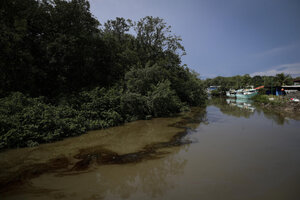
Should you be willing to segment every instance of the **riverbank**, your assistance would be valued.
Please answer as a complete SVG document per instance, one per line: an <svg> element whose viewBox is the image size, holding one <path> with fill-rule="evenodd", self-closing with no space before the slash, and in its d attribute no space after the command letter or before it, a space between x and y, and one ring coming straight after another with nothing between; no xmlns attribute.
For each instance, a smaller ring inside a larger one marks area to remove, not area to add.
<svg viewBox="0 0 300 200"><path fill-rule="evenodd" d="M176 91L171 89L170 82L166 81L155 86L151 87L147 94L127 91L125 92L121 87L105 88L97 87L91 90L79 92L72 95L66 95L51 101L46 97L31 97L19 92L12 93L8 96L0 99L0 123L1 127L0 134L0 150L19 147L33 147L43 143L51 143L69 137L82 135L88 131L108 128L121 125L127 122L160 117L168 117L176 115L181 112L189 110L191 106L200 105L204 104L206 97L204 90L199 87L198 96L193 102L188 100L181 99Z"/></svg>
<svg viewBox="0 0 300 200"><path fill-rule="evenodd" d="M34 147L43 143L50 143L69 137L82 135L88 131L117 126L127 122L158 117L165 117L172 116L192 106L200 106L205 104L206 96L203 80L199 79L199 75L182 63L181 58L185 51L180 38L174 34L164 20L157 17L147 16L135 22L120 17L104 22L107 26L99 26L99 22L91 13L88 1L71 1L63 0L51 3L47 1L36 1L32 0L27 3L20 1L8 2L1 10L1 23L6 31L7 37L3 38L3 46L0 60L1 66L0 81L0 150L4 149L24 147ZM70 13L81 13L75 19ZM21 20L20 28L13 22ZM38 21L35 15L31 13L38 13ZM14 41L8 38L19 38ZM122 25L121 31L117 26Z"/></svg>
<svg viewBox="0 0 300 200"><path fill-rule="evenodd" d="M259 105L266 109L275 111L282 114L287 114L295 116L297 116L297 118L300 118L300 117L298 117L300 114L300 102L296 102L291 100L291 95L282 96L266 95L258 95L251 99L255 102L254 103ZM295 94L298 95L298 94L299 93Z"/></svg>
<svg viewBox="0 0 300 200"><path fill-rule="evenodd" d="M165 118L154 118L150 120L139 120L114 127L90 132L77 137L72 137L56 142L45 144L30 148L11 149L0 153L0 195L2 200L25 199L36 200L43 199L47 200L58 199L71 200L92 199L115 200L113 199L151 200L156 199L177 200L186 198L193 199L219 199L220 195L225 199L261 199L265 200L283 199L295 199L299 193L297 189L300 184L298 177L300 162L299 158L300 150L299 144L300 140L298 132L300 121L279 116L274 112L258 107L253 111L246 108L238 107L242 103L230 104L223 97L210 100L206 109L192 108L192 112L183 112L179 117Z"/></svg>
<svg viewBox="0 0 300 200"><path fill-rule="evenodd" d="M0 152L0 193L8 193L28 183L31 179L39 177L47 173L53 173L59 176L73 176L93 169L97 166L116 165L121 165L135 163L139 163L143 161L156 159L160 158L168 153L167 148L176 147L190 143L190 140L181 140L187 134L189 130L194 128L204 121L206 116L205 109L201 108L193 108L192 111L178 114L178 116L170 118L156 118L149 120L140 120L128 123L118 126L100 130L90 131L86 134L66 139L52 143L44 144L35 147L12 149L6 151Z"/></svg>

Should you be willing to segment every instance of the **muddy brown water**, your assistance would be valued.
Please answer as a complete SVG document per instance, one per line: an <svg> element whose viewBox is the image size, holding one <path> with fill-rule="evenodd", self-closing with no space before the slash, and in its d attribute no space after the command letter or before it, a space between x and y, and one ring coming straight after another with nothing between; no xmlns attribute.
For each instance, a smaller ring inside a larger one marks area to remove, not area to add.
<svg viewBox="0 0 300 200"><path fill-rule="evenodd" d="M298 200L300 195L300 121L294 115L289 116L256 107L250 102L226 99L212 99L206 108L194 108L192 112L186 113L170 118L159 118L128 123L122 126L96 131L92 131L84 135L49 144L44 144L37 147L7 150L0 153L0 199L84 199L88 200L101 199L221 199L259 199L270 200L283 199Z"/></svg>

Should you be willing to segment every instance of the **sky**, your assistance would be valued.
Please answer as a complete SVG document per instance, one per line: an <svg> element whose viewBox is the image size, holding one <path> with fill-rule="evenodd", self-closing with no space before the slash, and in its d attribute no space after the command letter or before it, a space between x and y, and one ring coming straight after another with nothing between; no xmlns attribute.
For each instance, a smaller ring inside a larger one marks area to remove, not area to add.
<svg viewBox="0 0 300 200"><path fill-rule="evenodd" d="M171 26L172 33L182 38L182 43L185 48L187 55L182 57L183 64L187 64L188 67L199 73L201 78L210 78L218 76L229 76L249 74L252 76L257 75L274 75L278 73L284 73L292 75L293 77L300 76L300 0L90 0L90 9L93 15L103 24L108 20L120 17L137 21L146 16L150 16L163 18L167 24Z"/></svg>

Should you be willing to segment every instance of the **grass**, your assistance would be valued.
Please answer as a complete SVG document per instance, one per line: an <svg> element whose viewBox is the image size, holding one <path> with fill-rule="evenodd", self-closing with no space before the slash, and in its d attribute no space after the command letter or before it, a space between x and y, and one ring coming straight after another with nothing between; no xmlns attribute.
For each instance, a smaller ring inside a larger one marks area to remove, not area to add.
<svg viewBox="0 0 300 200"><path fill-rule="evenodd" d="M252 100L256 103L259 103L275 105L279 106L280 105L285 104L288 100L282 96L268 95L257 95L253 97L252 96Z"/></svg>

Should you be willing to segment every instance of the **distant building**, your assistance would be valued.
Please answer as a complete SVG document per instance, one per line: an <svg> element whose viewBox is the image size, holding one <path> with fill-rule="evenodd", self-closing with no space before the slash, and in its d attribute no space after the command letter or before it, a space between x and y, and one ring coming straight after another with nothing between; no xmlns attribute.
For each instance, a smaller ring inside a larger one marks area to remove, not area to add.
<svg viewBox="0 0 300 200"><path fill-rule="evenodd" d="M214 90L218 89L220 86L211 86L207 89L211 91Z"/></svg>
<svg viewBox="0 0 300 200"><path fill-rule="evenodd" d="M211 92L212 91L217 89L221 86L209 86L211 87L207 88L207 93L210 94Z"/></svg>
<svg viewBox="0 0 300 200"><path fill-rule="evenodd" d="M295 86L296 85L300 85L300 79L296 79L298 80L293 80Z"/></svg>
<svg viewBox="0 0 300 200"><path fill-rule="evenodd" d="M282 86L282 87L285 91L288 95L288 93L293 93L299 91L300 91L300 84L298 85L294 85L286 86Z"/></svg>

